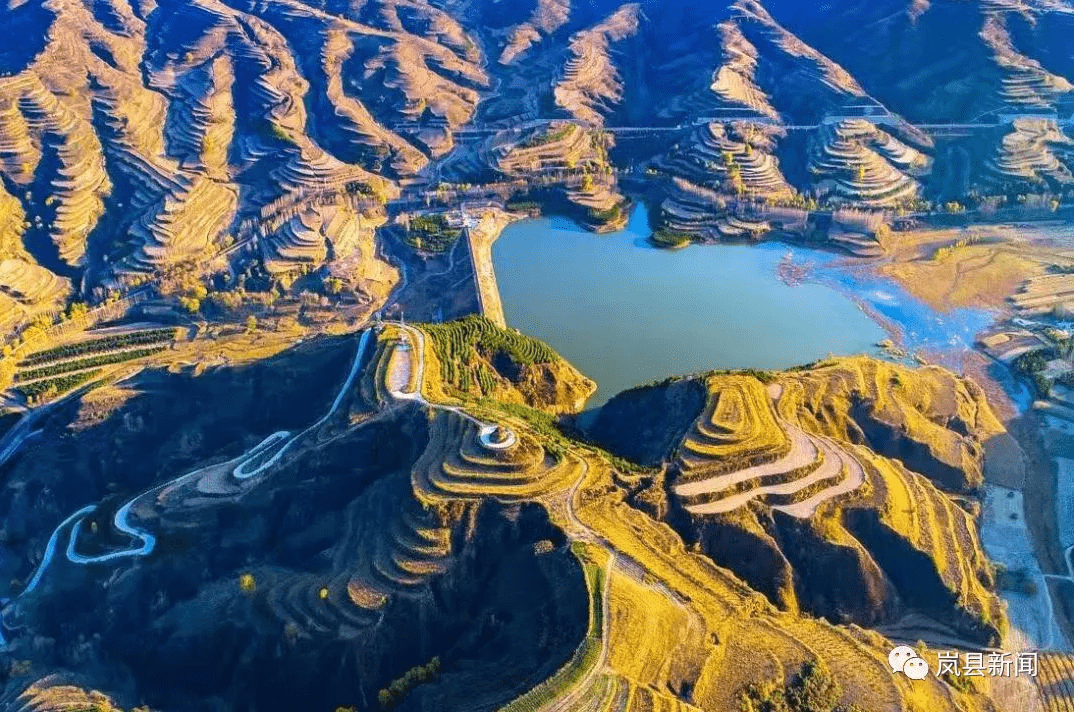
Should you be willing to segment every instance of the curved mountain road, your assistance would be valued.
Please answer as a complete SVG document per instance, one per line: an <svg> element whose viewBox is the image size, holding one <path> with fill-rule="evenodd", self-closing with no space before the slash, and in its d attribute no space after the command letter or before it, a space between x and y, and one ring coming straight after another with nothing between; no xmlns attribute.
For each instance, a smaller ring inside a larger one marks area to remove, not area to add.
<svg viewBox="0 0 1074 712"><path fill-rule="evenodd" d="M66 560L77 565L103 564L125 558L140 557L152 553L157 538L149 531L131 522L132 511L140 504L167 490L174 490L201 476L209 469L220 468L220 463L198 469L154 486L133 498L117 510L113 518L113 525L116 530L128 536L137 543L130 548L97 555L80 554L77 550L77 543L84 519L97 509L97 505L87 505L65 519L54 529L41 560L29 584L19 596L32 592L38 585L52 560L64 529L70 527L69 539L65 551ZM225 463L225 467L235 466L230 472L236 480L246 480L261 474L277 465L289 449L304 436L322 425L337 412L358 374L373 332L367 329L362 335L351 369L328 411L313 424L294 436L287 431L275 432L241 455ZM283 445L265 462L252 466L256 459L284 440ZM9 444L4 450L15 448L33 433L29 433Z"/></svg>

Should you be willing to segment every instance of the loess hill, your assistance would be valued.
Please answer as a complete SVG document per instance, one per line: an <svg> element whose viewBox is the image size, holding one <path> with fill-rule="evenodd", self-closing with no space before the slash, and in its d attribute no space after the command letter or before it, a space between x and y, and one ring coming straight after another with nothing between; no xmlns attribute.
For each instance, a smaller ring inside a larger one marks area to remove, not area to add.
<svg viewBox="0 0 1074 712"><path fill-rule="evenodd" d="M776 374L717 374L628 391L612 400L593 427L593 436L611 450L658 468L658 474L632 482L631 502L667 524L720 565L727 567L781 608L842 622L895 629L909 613L924 613L951 637L995 646L1005 631L1004 612L994 593L993 571L975 530L979 505L973 495L982 482L984 443L1004 432L977 386L936 367L915 369L862 358L823 362L799 371Z"/></svg>
<svg viewBox="0 0 1074 712"><path fill-rule="evenodd" d="M615 227L624 219L619 173L643 174L660 227L700 239L751 239L774 231L823 239L858 254L884 250L882 225L860 209L914 210L988 195L1067 194L1072 187L1074 141L1068 124L1074 69L1065 45L1074 21L1060 2L832 2L816 7L786 0L652 3L465 0L461 2L288 0L25 0L0 6L0 23L21 40L0 47L0 324L7 330L76 299L93 302L150 278L186 270L291 282L287 276L314 270L371 290L383 271L373 231L387 220L392 198L427 200L437 182L465 186L492 182L542 204L565 204L595 228ZM611 133L615 127L656 127L662 131ZM810 215L817 204L833 211L830 220ZM959 130L957 126L985 121L981 129ZM955 127L923 130L917 124Z"/></svg>
<svg viewBox="0 0 1074 712"><path fill-rule="evenodd" d="M1004 624L964 494L980 481L980 443L1000 430L976 386L935 368L913 370L865 359L836 361L776 375L714 374L629 392L612 401L586 441L550 413L577 413L593 385L542 344L476 319L429 327L383 326L355 338L320 338L256 364L170 372L149 369L122 384L73 398L39 424L50 435L18 453L3 494L5 574L26 589L4 613L9 628L17 619L1 702L12 708L57 711L96 700L124 709L282 709L521 710L733 710L784 688L817 687L832 709L990 711L988 690L956 689L935 678L915 684L887 670L888 641L875 629L913 611L942 620L950 634L977 646L994 642ZM56 550L43 575L30 580L50 538ZM136 535L118 529L117 515L127 509ZM96 509L62 521L86 501L102 502ZM88 469L94 474L69 484L62 474ZM224 397L226 408L198 407Z"/></svg>

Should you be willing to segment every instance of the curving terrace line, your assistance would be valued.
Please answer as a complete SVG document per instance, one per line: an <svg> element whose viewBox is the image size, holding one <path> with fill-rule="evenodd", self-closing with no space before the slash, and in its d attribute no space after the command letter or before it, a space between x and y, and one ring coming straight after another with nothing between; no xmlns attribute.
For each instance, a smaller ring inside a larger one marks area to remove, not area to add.
<svg viewBox="0 0 1074 712"><path fill-rule="evenodd" d="M719 475L696 481L679 484L674 487L674 491L678 496L688 497L718 493L739 483L772 475L782 474L808 466L818 458L818 447L814 439L799 428L786 424L785 428L790 435L791 447L787 454L780 459L744 469L728 474Z"/></svg>
<svg viewBox="0 0 1074 712"><path fill-rule="evenodd" d="M693 515L712 515L730 512L747 505L751 501L771 496L786 497L802 496L807 498L780 505L769 505L773 509L800 519L810 518L824 502L855 490L866 482L866 474L859 460L842 444L831 438L806 432L799 427L777 417L777 423L789 437L791 447L783 456L771 461L695 481L680 483L672 488L677 497L685 499L684 508ZM779 402L784 389L778 384L770 384L766 392L772 401ZM797 474L793 480L765 485L760 483L767 477ZM696 498L708 498L719 497L710 501L697 502ZM753 484L742 491L734 490L745 484ZM809 492L815 486L823 486L819 492Z"/></svg>
<svg viewBox="0 0 1074 712"><path fill-rule="evenodd" d="M866 475L864 469L859 460L841 447L836 446L831 440L825 439L832 447L842 464L843 469L846 475L840 482L824 490L805 500L788 505L773 506L774 509L801 519L805 519L811 517L819 506L829 500L856 490L866 482Z"/></svg>

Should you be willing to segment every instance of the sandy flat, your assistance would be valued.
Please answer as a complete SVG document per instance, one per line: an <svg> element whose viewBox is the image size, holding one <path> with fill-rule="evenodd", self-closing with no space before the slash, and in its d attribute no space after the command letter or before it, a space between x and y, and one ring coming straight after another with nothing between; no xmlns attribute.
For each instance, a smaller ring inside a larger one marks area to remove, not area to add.
<svg viewBox="0 0 1074 712"><path fill-rule="evenodd" d="M1020 491L994 485L987 485L985 504L981 522L981 541L989 557L1009 570L1025 569L1037 585L1037 593L1030 595L1001 590L1000 595L1007 605L1010 624L1010 632L1003 647L1010 650L1047 649L1071 650L1053 616L1042 571L1036 559L1024 517L1023 497Z"/></svg>

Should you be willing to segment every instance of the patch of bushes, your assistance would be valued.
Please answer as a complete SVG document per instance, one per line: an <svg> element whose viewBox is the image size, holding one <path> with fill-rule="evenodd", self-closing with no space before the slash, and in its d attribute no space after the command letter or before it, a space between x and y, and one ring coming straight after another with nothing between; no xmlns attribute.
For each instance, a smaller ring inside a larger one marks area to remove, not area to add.
<svg viewBox="0 0 1074 712"><path fill-rule="evenodd" d="M479 355L491 359L501 352L518 364L524 365L555 362L559 360L558 354L543 342L523 336L514 331L501 329L482 315L471 315L458 320L442 324L423 325L423 329L431 338L441 360L468 361Z"/></svg>
<svg viewBox="0 0 1074 712"><path fill-rule="evenodd" d="M740 694L739 709L743 712L865 712L855 706L842 705L840 701L843 695L841 687L824 664L819 661L805 663L800 671L787 686L781 687L773 683L750 686Z"/></svg>
<svg viewBox="0 0 1074 712"><path fill-rule="evenodd" d="M505 359L511 363L510 368L516 370L528 365L553 363L559 360L558 354L542 342L521 335L514 331L499 328L483 316L473 315L450 323L427 325L423 327L430 338L441 363L441 375L445 383L463 392L469 392L477 386L484 397L494 392Z"/></svg>
<svg viewBox="0 0 1074 712"><path fill-rule="evenodd" d="M535 201L523 200L517 200L513 201L508 201L506 204L506 210L513 212L538 213L541 209L541 204Z"/></svg>
<svg viewBox="0 0 1074 712"><path fill-rule="evenodd" d="M403 240L414 249L437 253L445 251L453 245L461 235L462 230L448 227L446 218L441 214L418 216L411 218Z"/></svg>
<svg viewBox="0 0 1074 712"><path fill-rule="evenodd" d="M1047 363L1057 356L1052 349L1041 349L1034 351L1028 352L1019 356L1014 360L1013 365L1015 370L1030 379L1033 383L1038 397L1046 398L1050 395L1051 385L1047 378L1043 376L1043 372L1047 366Z"/></svg>
<svg viewBox="0 0 1074 712"><path fill-rule="evenodd" d="M565 124L552 130L544 132L536 132L518 144L518 148L523 149L533 148L539 146L545 145L559 141L567 137L575 127L571 124Z"/></svg>
<svg viewBox="0 0 1074 712"><path fill-rule="evenodd" d="M561 456L565 453L568 439L555 417L524 405L502 402L489 398L483 398L478 401L482 407L495 411L499 411L524 421L540 436L541 444L547 452L557 457Z"/></svg>
<svg viewBox="0 0 1074 712"><path fill-rule="evenodd" d="M691 234L685 232L673 230L666 228L660 228L653 232L651 239L654 243L662 247L677 248L686 247L692 240Z"/></svg>
<svg viewBox="0 0 1074 712"><path fill-rule="evenodd" d="M479 405L493 412L498 411L522 420L538 435L542 446L548 452L557 457L564 455L568 448L580 446L595 450L602 456L618 471L625 474L653 474L653 469L626 459L608 451L601 446L588 439L585 434L573 428L551 414L531 408L525 405L501 402L490 398L483 398L478 401Z"/></svg>
<svg viewBox="0 0 1074 712"><path fill-rule="evenodd" d="M623 207L617 204L605 210L593 209L589 209L589 216L590 220L600 223L610 223L620 220L623 216Z"/></svg>

